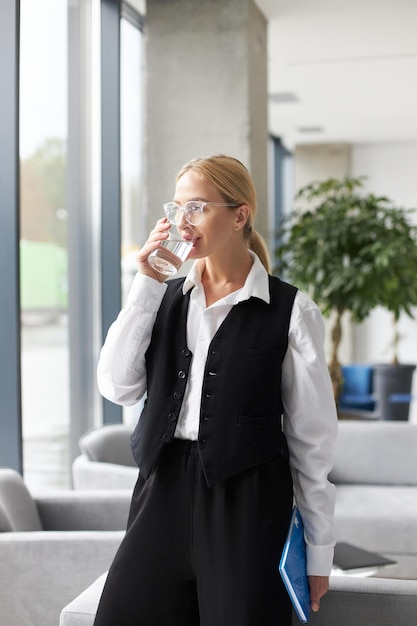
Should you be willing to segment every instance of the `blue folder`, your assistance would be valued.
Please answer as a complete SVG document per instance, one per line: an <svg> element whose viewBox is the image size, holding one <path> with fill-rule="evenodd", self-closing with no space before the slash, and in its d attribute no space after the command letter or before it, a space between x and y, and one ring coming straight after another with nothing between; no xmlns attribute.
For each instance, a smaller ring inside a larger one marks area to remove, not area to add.
<svg viewBox="0 0 417 626"><path fill-rule="evenodd" d="M311 604L309 586L306 565L306 546L304 536L304 529L303 522L297 507L294 507L288 532L279 565L279 571L290 597L292 603L300 622L306 623L309 617Z"/></svg>

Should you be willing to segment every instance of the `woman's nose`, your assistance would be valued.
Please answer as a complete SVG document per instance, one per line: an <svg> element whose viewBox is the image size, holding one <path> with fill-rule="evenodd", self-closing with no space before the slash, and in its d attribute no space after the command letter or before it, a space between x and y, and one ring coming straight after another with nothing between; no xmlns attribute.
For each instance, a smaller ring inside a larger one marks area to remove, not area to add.
<svg viewBox="0 0 417 626"><path fill-rule="evenodd" d="M182 208L177 211L176 220L176 226L179 227L183 227L188 225L188 222L186 218L185 210Z"/></svg>

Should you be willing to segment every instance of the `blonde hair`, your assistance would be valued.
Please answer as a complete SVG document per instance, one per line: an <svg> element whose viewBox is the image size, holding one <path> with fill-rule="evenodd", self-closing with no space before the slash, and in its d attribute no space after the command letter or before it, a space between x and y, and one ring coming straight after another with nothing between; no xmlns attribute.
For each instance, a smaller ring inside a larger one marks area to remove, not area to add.
<svg viewBox="0 0 417 626"><path fill-rule="evenodd" d="M215 187L226 202L239 206L243 204L247 205L251 211L244 229L244 236L247 241L249 249L257 255L267 271L270 272L270 261L267 247L263 238L254 228L254 224L257 208L256 190L251 175L245 166L235 158L223 155L214 155L206 157L199 157L190 161L182 167L177 176L177 181L188 171L192 169L203 175L209 183Z"/></svg>

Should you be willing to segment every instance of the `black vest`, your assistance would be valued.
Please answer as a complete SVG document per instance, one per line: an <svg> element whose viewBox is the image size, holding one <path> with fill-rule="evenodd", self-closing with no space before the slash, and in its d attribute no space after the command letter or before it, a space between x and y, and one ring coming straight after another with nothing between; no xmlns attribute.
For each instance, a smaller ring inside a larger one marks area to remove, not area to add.
<svg viewBox="0 0 417 626"><path fill-rule="evenodd" d="M288 330L293 303L297 289L275 277L269 277L270 304L253 297L234 306L216 333L209 347L203 382L198 443L199 452L206 479L209 486L256 465L267 461L284 451L285 439L281 431L281 420L283 409L281 394L281 376L282 364L288 345ZM173 439L185 390L192 357L186 342L186 325L190 291L184 296L182 289L184 277L170 281L156 318L149 347L146 353L147 385L147 399L138 423L132 435L132 451L142 475L147 479L155 467L163 447Z"/></svg>

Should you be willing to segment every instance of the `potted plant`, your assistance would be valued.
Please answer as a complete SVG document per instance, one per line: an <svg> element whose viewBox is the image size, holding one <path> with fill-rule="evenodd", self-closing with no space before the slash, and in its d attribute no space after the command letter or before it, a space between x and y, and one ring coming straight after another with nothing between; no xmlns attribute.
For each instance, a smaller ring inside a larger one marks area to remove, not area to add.
<svg viewBox="0 0 417 626"><path fill-rule="evenodd" d="M411 225L408 218L410 210L396 207L386 197L363 193L364 177L347 177L342 180L332 178L322 181L313 182L300 189L296 197L296 209L285 219L279 232L279 244L276 252L277 272L284 275L301 289L308 292L321 309L325 316L334 316L331 331L332 346L329 367L336 399L339 395L343 381L338 353L342 335L342 317L349 313L353 322L362 322L375 307L382 306L391 311L396 322L402 311L413 317L412 307L417 305L417 227Z"/></svg>

